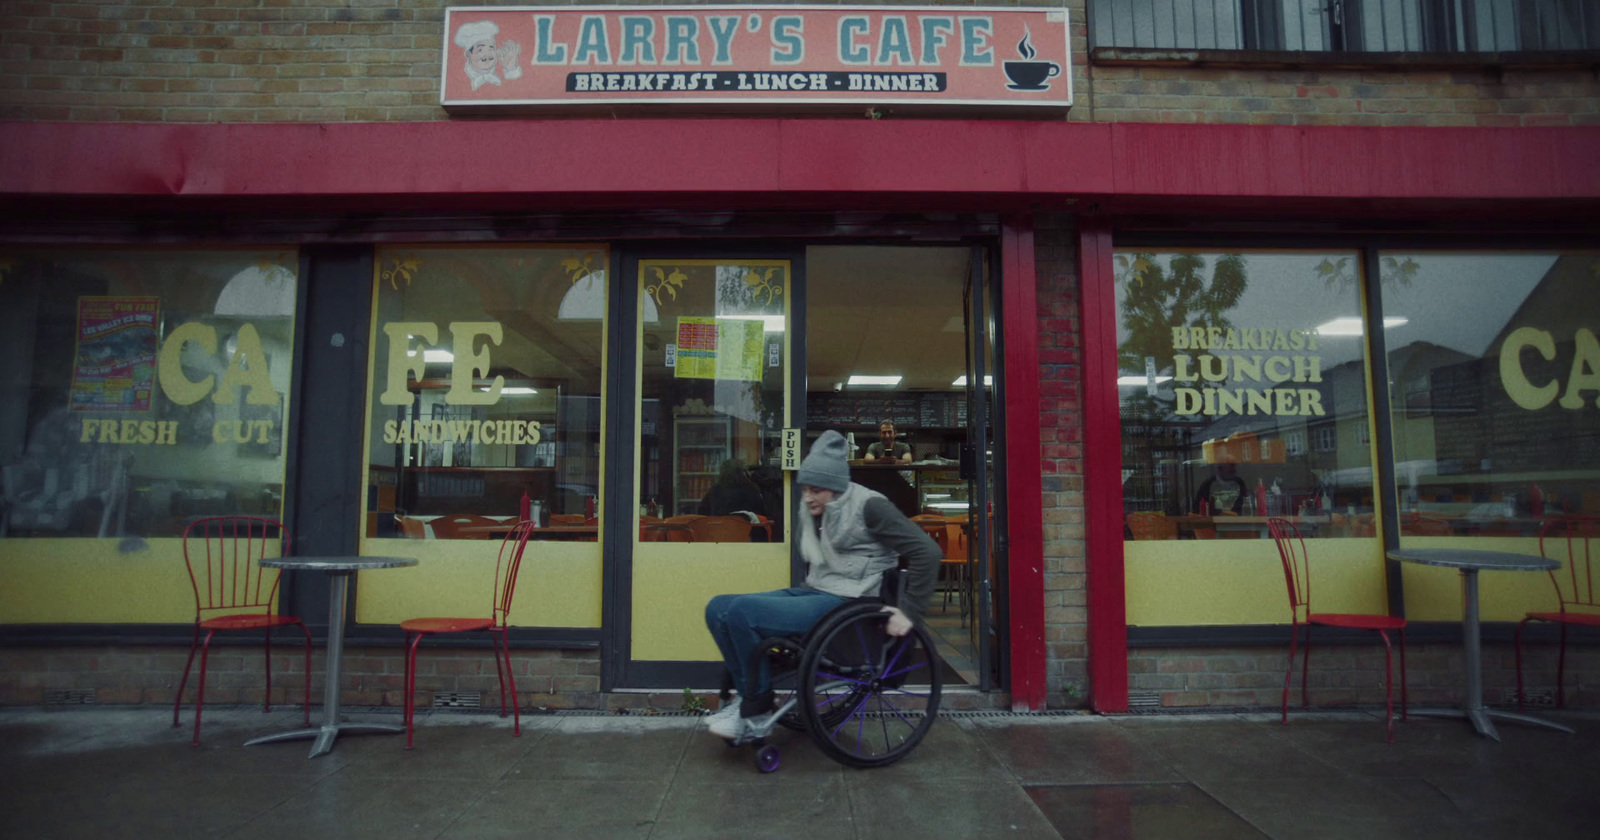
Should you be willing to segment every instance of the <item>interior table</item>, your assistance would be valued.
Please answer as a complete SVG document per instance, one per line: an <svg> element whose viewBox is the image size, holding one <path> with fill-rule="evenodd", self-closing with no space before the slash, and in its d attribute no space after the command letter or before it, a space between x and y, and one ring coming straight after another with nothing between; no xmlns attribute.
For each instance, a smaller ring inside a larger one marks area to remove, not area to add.
<svg viewBox="0 0 1600 840"><path fill-rule="evenodd" d="M1558 561L1540 556L1507 552L1471 549L1404 549L1387 552L1387 556L1394 560L1425 565L1458 568L1461 573L1462 582L1464 655L1467 684L1463 708L1411 709L1409 713L1438 717L1461 717L1470 721L1478 733L1499 740L1499 735L1491 719L1495 718L1551 728L1570 733L1575 730L1558 723L1529 715L1486 708L1483 703L1480 624L1478 589L1478 572L1482 570L1499 571L1549 571L1559 567Z"/></svg>
<svg viewBox="0 0 1600 840"><path fill-rule="evenodd" d="M342 653L349 577L357 571L415 566L419 562L416 558L364 556L293 556L262 559L260 566L296 571L321 571L327 573L330 581L329 624L327 643L323 720L321 725L262 736L246 742L246 746L290 740L315 739L308 758L314 758L329 752L339 734L403 733L406 729L403 725L374 723L345 723L340 721L340 700Z"/></svg>

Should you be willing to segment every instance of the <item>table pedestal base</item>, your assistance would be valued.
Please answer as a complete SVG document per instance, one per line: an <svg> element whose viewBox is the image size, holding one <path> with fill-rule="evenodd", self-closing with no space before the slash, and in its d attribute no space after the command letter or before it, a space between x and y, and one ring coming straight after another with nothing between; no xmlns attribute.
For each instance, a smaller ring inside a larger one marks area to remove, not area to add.
<svg viewBox="0 0 1600 840"><path fill-rule="evenodd" d="M1434 708L1410 708L1408 714L1427 717L1460 718L1470 721L1477 733L1500 741L1497 730L1491 719L1493 718L1549 728L1572 734L1576 731L1560 723L1524 714L1485 708L1474 709L1443 707Z"/></svg>
<svg viewBox="0 0 1600 840"><path fill-rule="evenodd" d="M370 723L341 723L336 725L326 725L272 734L256 738L246 742L244 746L295 740L316 739L307 758L313 758L331 751L334 741L341 733L350 734L396 734L405 732L404 726L392 724Z"/></svg>

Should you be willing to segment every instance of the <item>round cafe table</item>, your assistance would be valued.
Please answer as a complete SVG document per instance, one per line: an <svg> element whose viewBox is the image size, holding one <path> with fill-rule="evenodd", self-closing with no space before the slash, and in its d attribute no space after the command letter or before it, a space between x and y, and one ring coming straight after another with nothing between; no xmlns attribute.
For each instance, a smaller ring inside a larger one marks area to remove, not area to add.
<svg viewBox="0 0 1600 840"><path fill-rule="evenodd" d="M402 733L406 729L403 725L372 723L341 723L340 718L340 700L342 653L349 577L358 571L416 566L419 562L416 558L363 556L292 556L261 559L260 566L295 571L322 571L328 574L330 583L329 622L326 652L326 670L322 725L271 734L247 741L246 746L290 740L315 739L308 758L314 758L329 752L339 734Z"/></svg>
<svg viewBox="0 0 1600 840"><path fill-rule="evenodd" d="M1456 568L1460 570L1462 581L1464 663L1466 674L1465 700L1462 708L1410 709L1410 714L1439 717L1460 717L1469 720L1479 734L1501 740L1491 719L1495 718L1546 727L1572 733L1573 729L1558 723L1529 715L1486 708L1483 703L1478 571L1549 571L1560 567L1556 560L1534 555L1474 549L1401 549L1387 552L1387 556L1393 560L1424 565Z"/></svg>

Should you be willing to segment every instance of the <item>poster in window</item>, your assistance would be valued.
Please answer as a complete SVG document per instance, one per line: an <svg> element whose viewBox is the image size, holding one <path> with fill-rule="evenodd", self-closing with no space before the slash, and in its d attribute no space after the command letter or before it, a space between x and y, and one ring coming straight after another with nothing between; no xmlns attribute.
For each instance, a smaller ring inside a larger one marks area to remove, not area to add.
<svg viewBox="0 0 1600 840"><path fill-rule="evenodd" d="M146 412L150 409L154 389L156 360L159 342L158 329L160 302L158 297L80 297L78 301L77 338L70 400L72 411Z"/></svg>
<svg viewBox="0 0 1600 840"><path fill-rule="evenodd" d="M679 317L677 332L677 363L674 369L676 379L699 379L761 381L763 373L764 327L762 321L703 317Z"/></svg>

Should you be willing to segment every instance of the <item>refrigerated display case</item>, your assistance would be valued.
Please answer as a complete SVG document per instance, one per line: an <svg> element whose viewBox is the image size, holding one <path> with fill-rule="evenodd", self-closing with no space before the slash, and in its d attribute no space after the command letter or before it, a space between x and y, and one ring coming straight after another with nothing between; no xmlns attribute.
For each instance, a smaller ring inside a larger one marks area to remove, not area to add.
<svg viewBox="0 0 1600 840"><path fill-rule="evenodd" d="M734 418L724 415L694 416L681 415L675 418L674 428L673 481L674 492L671 515L696 514L700 500L707 495L716 481L720 467L734 452Z"/></svg>

